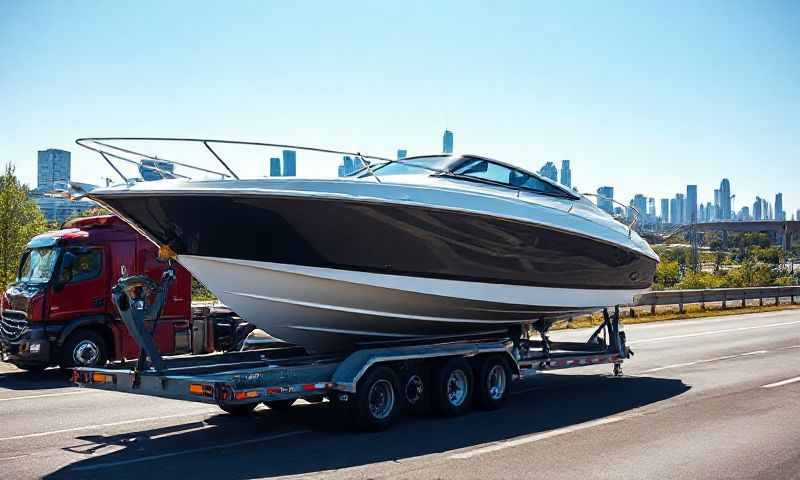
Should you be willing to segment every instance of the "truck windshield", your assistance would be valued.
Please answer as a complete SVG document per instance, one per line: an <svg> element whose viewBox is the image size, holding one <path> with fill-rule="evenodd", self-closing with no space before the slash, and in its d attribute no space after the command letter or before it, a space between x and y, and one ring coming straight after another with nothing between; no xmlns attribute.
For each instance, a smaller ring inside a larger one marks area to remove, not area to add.
<svg viewBox="0 0 800 480"><path fill-rule="evenodd" d="M17 280L18 282L37 283L46 283L51 279L56 263L60 249L56 248L36 248L29 251L24 255Z"/></svg>

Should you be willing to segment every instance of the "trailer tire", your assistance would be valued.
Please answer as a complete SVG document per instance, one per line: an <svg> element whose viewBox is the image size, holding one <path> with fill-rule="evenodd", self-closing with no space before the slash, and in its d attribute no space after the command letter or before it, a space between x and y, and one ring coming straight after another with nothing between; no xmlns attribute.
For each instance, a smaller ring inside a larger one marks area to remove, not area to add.
<svg viewBox="0 0 800 480"><path fill-rule="evenodd" d="M295 399L286 399L282 400L265 401L264 403L269 409L277 411L288 411L290 407L295 403Z"/></svg>
<svg viewBox="0 0 800 480"><path fill-rule="evenodd" d="M356 427L361 430L370 431L380 431L389 428L397 417L400 405L399 381L397 375L391 368L383 366L377 366L366 373L358 383L355 399L350 403L351 414Z"/></svg>
<svg viewBox="0 0 800 480"><path fill-rule="evenodd" d="M472 369L467 361L461 357L454 357L443 361L434 368L431 384L431 400L433 408L441 415L451 417L462 415L468 411L474 387L474 377Z"/></svg>
<svg viewBox="0 0 800 480"><path fill-rule="evenodd" d="M61 348L61 358L60 367L65 368L83 367L104 366L107 360L107 351L106 341L103 335L93 330L85 329L79 329L69 335Z"/></svg>
<svg viewBox="0 0 800 480"><path fill-rule="evenodd" d="M423 415L430 412L430 372L421 365L408 370L401 378L400 388L405 409L409 413L415 415Z"/></svg>
<svg viewBox="0 0 800 480"><path fill-rule="evenodd" d="M476 383L476 399L479 406L484 409L489 410L500 408L509 398L512 375L511 369L506 358L500 355L491 355L479 362L478 367Z"/></svg>
<svg viewBox="0 0 800 480"><path fill-rule="evenodd" d="M227 413L233 416L243 417L251 415L259 403L251 403L249 404L223 405L219 405L220 408Z"/></svg>

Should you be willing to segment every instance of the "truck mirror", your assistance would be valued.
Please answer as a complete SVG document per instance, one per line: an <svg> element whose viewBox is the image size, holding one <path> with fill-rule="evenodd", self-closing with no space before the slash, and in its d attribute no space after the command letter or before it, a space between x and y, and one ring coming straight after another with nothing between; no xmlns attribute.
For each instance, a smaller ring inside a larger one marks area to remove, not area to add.
<svg viewBox="0 0 800 480"><path fill-rule="evenodd" d="M75 264L76 257L74 253L68 251L64 253L61 264L61 268L56 282L54 286L56 290L60 290L68 283L72 280L73 272L73 268Z"/></svg>

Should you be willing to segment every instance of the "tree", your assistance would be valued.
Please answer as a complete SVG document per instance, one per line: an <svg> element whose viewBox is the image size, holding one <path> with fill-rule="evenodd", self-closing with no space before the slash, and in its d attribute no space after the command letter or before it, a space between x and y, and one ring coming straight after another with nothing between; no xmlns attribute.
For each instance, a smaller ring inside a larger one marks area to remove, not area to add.
<svg viewBox="0 0 800 480"><path fill-rule="evenodd" d="M15 174L15 168L11 163L5 166L5 172L0 178L0 283L4 288L15 279L20 257L25 244L34 236L42 232L46 229L45 219L37 205L28 198L28 189L25 185L21 184Z"/></svg>
<svg viewBox="0 0 800 480"><path fill-rule="evenodd" d="M681 274L680 273L680 266L678 262L673 260L669 261L662 261L657 265L654 282L655 280L654 288L657 290L661 290L667 288L671 288L679 282Z"/></svg>

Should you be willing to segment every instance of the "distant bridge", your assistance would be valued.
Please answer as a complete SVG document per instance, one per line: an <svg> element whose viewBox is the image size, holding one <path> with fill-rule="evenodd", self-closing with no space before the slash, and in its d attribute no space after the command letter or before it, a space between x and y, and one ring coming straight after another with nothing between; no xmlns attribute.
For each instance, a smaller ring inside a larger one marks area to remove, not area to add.
<svg viewBox="0 0 800 480"><path fill-rule="evenodd" d="M791 247L792 237L793 234L800 234L800 221L762 220L764 221L723 221L699 223L693 225L695 232L771 232L775 234L777 239L779 239L784 250L788 251ZM683 225L669 236L679 233L686 233L693 226L689 225Z"/></svg>

